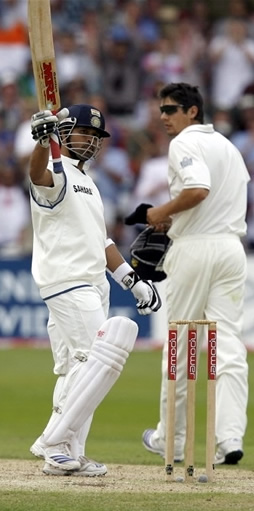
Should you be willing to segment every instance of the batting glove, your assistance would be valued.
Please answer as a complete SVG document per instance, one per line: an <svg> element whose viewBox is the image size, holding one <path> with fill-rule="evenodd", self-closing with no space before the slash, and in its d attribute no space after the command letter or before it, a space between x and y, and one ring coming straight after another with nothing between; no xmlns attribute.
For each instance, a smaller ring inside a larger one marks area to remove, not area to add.
<svg viewBox="0 0 254 511"><path fill-rule="evenodd" d="M45 110L37 113L32 116L31 121L31 131L33 139L40 142L41 146L46 148L49 147L50 141L50 134L54 133L59 122L59 119L57 115L53 115L50 110Z"/></svg>
<svg viewBox="0 0 254 511"><path fill-rule="evenodd" d="M126 288L130 289L137 301L136 307L140 315L145 315L149 314L154 311L155 313L161 307L162 303L159 295L157 290L152 281L148 280L141 280L134 271L123 277L122 281Z"/></svg>

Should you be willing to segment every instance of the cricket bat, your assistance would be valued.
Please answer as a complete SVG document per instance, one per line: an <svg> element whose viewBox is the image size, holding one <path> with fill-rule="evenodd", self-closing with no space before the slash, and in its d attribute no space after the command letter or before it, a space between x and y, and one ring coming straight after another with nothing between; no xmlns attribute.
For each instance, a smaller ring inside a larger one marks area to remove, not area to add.
<svg viewBox="0 0 254 511"><path fill-rule="evenodd" d="M53 37L51 19L50 0L28 0L28 29L33 71L35 82L38 105L40 110L50 110L55 113L59 110L61 105L57 75ZM56 134L51 134L50 145L54 168L54 172L60 172L64 169L62 167L61 156L58 138Z"/></svg>

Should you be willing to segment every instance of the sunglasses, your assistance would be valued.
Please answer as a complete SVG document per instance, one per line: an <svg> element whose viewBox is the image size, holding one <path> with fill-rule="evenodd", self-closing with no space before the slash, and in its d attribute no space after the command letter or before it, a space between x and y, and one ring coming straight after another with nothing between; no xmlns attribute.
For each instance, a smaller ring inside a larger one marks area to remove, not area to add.
<svg viewBox="0 0 254 511"><path fill-rule="evenodd" d="M161 114L164 113L168 114L166 115L171 115L177 112L178 108L182 108L185 106L181 104L177 104L175 105L166 105L160 106L160 110Z"/></svg>

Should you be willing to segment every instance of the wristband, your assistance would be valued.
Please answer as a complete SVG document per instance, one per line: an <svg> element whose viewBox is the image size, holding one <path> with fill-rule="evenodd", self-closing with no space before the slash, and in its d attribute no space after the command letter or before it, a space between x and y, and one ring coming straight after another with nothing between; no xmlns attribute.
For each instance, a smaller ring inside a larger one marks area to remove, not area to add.
<svg viewBox="0 0 254 511"><path fill-rule="evenodd" d="M115 245L114 241L110 238L107 238L105 244L105 249L109 247L109 246L113 244L114 245Z"/></svg>
<svg viewBox="0 0 254 511"><path fill-rule="evenodd" d="M111 274L112 278L125 290L130 289L139 279L139 278L130 265L125 261L112 273ZM133 275L135 275L135 282L133 279Z"/></svg>

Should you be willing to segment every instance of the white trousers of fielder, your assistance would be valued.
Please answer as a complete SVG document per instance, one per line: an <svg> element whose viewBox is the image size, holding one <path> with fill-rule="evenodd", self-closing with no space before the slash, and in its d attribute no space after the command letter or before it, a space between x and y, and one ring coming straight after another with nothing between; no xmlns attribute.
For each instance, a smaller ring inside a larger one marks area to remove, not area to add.
<svg viewBox="0 0 254 511"><path fill-rule="evenodd" d="M216 442L220 443L230 438L244 439L247 423L248 378L247 352L242 338L244 290L246 278L246 258L242 244L238 237L233 235L218 235L195 237L191 236L175 241L168 253L164 265L164 269L168 275L166 287L167 313L169 319L205 319L217 321L217 373L216 396ZM177 453L184 451L186 428L186 419L185 415L186 401L186 368L187 326L179 326L178 333L178 358L177 375L175 449ZM160 420L152 437L153 444L164 448L166 435L167 372L167 341L164 347L162 361L162 377L160 403ZM206 327L198 326L198 349L200 354L203 343L207 343L207 331Z"/></svg>

